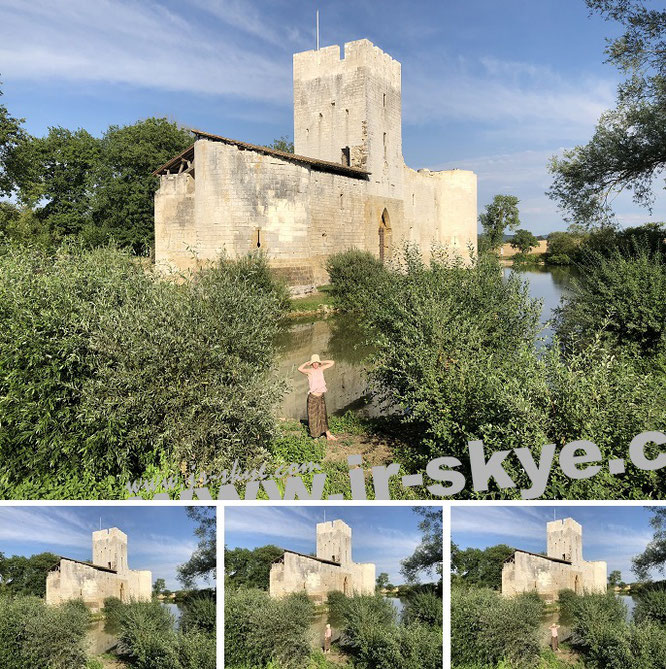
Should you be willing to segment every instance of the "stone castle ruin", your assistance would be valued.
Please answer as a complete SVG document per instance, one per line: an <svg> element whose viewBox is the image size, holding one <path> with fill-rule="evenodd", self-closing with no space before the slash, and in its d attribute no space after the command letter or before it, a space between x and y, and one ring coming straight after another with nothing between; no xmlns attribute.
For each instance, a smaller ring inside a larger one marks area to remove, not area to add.
<svg viewBox="0 0 666 669"><path fill-rule="evenodd" d="M348 596L355 594L373 594L375 590L375 563L354 563L352 559L352 532L350 527L340 519L316 524L316 557L288 550L271 565L269 594L273 597L280 597L297 592L304 592L317 603L325 602L329 591L339 591Z"/></svg>
<svg viewBox="0 0 666 669"><path fill-rule="evenodd" d="M605 593L607 588L607 564L604 560L591 562L583 560L582 541L582 526L571 518L547 522L547 555L541 555L518 549L504 563L502 573L502 595L511 596L527 592L535 592L548 601L555 601L560 590L569 589L579 594L588 593Z"/></svg>
<svg viewBox="0 0 666 669"><path fill-rule="evenodd" d="M465 257L477 247L477 217L476 174L462 170L435 171L410 169L404 164L402 144L401 64L366 39L345 43L343 57L337 45L293 55L294 119L294 155L199 131L192 146L154 172L161 177L155 200L155 259L158 267L183 270L217 258L223 251L232 257L259 250L265 253L271 265L289 281L295 293L328 282L324 264L330 255L354 247L369 251L383 260L405 241L413 243L428 255L433 244L443 245L455 254Z"/></svg>
<svg viewBox="0 0 666 669"><path fill-rule="evenodd" d="M55 605L71 600L80 599L94 612L101 610L107 597L115 597L124 602L134 601L150 601L152 593L152 573L146 570L130 570L128 564L128 546L127 535L117 528L112 528L92 532L93 564L61 556L60 562L51 569L47 576L46 587L46 603Z"/></svg>

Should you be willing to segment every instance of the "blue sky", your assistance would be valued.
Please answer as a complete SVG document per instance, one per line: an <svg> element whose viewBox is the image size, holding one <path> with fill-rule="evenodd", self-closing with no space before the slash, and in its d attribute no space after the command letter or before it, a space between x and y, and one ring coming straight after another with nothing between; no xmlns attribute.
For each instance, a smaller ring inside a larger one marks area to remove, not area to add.
<svg viewBox="0 0 666 669"><path fill-rule="evenodd" d="M620 570L624 581L631 582L637 580L631 569L631 559L643 551L653 536L653 531L648 522L652 515L646 507L606 505L602 506L513 506L451 507L452 539L460 548L476 547L483 548L501 543L534 552L546 550L546 523L555 519L572 518L583 526L583 557L587 560L605 560L608 564L608 571ZM666 577L654 571L653 578L662 579Z"/></svg>
<svg viewBox="0 0 666 669"><path fill-rule="evenodd" d="M123 124L153 115L165 116L189 126L260 144L292 131L291 54L314 46L314 11L321 9L321 46L367 37L403 64L403 151L411 167L474 169L479 175L479 209L496 193L507 192L520 196L523 226L538 234L566 227L552 202L543 195L550 182L545 166L550 155L588 139L601 112L613 104L618 75L612 66L603 64L604 38L617 32L617 27L596 16L589 18L583 0L477 0L434 2L407 0L166 0L0 0L0 73L4 92L3 103L16 115L26 118L29 131L40 135L49 126L84 127L97 134L111 124ZM637 224L649 219L624 196L615 201L621 224ZM653 220L666 219L666 198L660 197Z"/></svg>
<svg viewBox="0 0 666 669"><path fill-rule="evenodd" d="M131 569L152 571L153 582L158 578L164 578L169 589L176 590L183 586L176 579L176 567L188 560L198 545L198 540L194 535L196 524L188 518L184 507L87 506L83 507L67 506L0 506L0 550L5 556L16 555L28 556L47 551L60 555L86 561L92 559L92 532L100 528L100 517L102 528L119 527L128 537L128 562Z"/></svg>
<svg viewBox="0 0 666 669"><path fill-rule="evenodd" d="M397 585L403 583L404 579L400 573L401 561L412 554L421 541L421 534L418 527L421 517L410 507L355 506L333 507L270 507L225 507L225 545L230 549L241 547L251 549L269 544L307 554L316 551L316 523L341 519L352 528L352 559L356 562L372 562L376 564L376 573L388 572L390 582ZM424 574L420 581L425 582L435 579Z"/></svg>

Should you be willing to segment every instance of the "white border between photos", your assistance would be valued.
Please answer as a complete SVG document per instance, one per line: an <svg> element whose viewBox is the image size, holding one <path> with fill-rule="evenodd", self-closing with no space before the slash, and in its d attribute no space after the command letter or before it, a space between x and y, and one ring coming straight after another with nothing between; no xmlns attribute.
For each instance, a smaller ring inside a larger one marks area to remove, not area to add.
<svg viewBox="0 0 666 669"><path fill-rule="evenodd" d="M483 507L533 506L538 507L576 506L587 507L666 506L666 500L456 500L446 499L441 501L429 500L275 500L154 500L19 500L0 500L0 509L4 506L36 506L97 507L112 506L129 507L133 506L148 507L175 506L216 506L217 524L217 665L219 669L224 667L224 507L281 506L352 506L356 507L431 506L442 508L443 517L443 669L450 669L451 656L450 639L450 607L451 603L450 582L451 558L450 553L451 531L451 508L473 506L481 512Z"/></svg>

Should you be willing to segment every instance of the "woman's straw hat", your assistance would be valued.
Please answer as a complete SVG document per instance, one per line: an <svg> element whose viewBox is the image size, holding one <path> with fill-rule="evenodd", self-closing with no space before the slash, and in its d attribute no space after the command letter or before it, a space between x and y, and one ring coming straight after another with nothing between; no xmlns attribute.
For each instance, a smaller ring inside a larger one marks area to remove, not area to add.
<svg viewBox="0 0 666 669"><path fill-rule="evenodd" d="M315 363L321 363L320 356L317 354L312 354L310 360L310 364Z"/></svg>

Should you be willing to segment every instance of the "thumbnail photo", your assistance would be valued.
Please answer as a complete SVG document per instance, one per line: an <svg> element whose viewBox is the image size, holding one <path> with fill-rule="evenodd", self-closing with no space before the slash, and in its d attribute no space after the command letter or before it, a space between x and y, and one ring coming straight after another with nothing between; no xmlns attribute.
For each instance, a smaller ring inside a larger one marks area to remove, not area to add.
<svg viewBox="0 0 666 669"><path fill-rule="evenodd" d="M224 652L226 669L351 669L355 667L418 667L422 669L442 669L442 510L438 507L242 507L234 506L225 508L225 619Z"/></svg>

